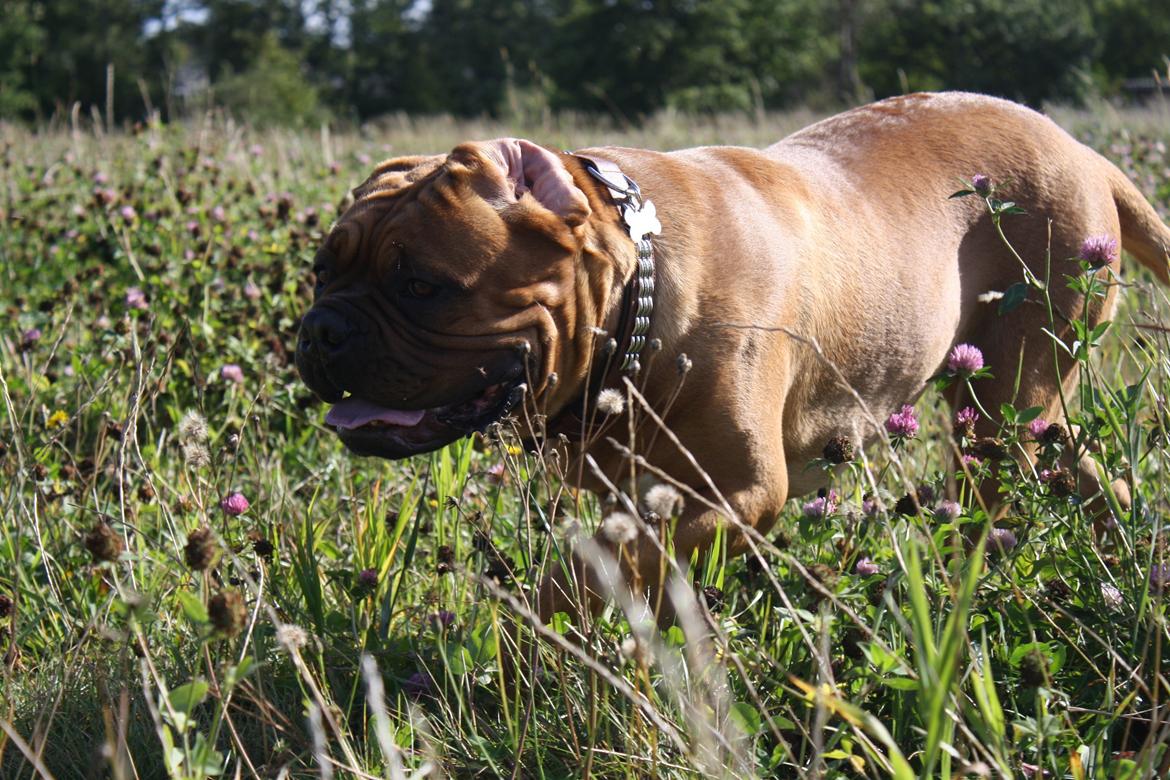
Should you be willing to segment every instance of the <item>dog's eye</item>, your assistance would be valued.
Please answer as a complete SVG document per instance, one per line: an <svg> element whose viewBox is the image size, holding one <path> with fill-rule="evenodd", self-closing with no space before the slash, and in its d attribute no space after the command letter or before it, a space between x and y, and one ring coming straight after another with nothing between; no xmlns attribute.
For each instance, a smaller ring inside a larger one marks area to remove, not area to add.
<svg viewBox="0 0 1170 780"><path fill-rule="evenodd" d="M438 292L438 286L417 278L412 278L406 282L404 290L409 297L417 299L428 299L434 297Z"/></svg>

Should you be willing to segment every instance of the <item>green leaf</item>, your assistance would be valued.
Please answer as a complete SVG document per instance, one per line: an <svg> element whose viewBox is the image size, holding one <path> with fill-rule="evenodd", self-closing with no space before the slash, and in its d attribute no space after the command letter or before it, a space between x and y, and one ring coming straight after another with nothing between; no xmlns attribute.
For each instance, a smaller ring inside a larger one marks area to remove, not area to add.
<svg viewBox="0 0 1170 780"><path fill-rule="evenodd" d="M194 594L188 591L178 591L177 595L184 616L193 624L197 626L203 626L209 623L209 618L206 607L201 599Z"/></svg>
<svg viewBox="0 0 1170 780"><path fill-rule="evenodd" d="M1016 418L1016 424L1023 425L1028 423L1038 418L1043 411L1043 407L1039 406L1033 406L1019 412Z"/></svg>
<svg viewBox="0 0 1170 780"><path fill-rule="evenodd" d="M571 621L568 614L564 612L556 612L553 616L549 624L552 629L559 634L564 635L568 632L571 626Z"/></svg>
<svg viewBox="0 0 1170 780"><path fill-rule="evenodd" d="M1004 315L1014 310L1026 300L1030 287L1029 283L1023 282L1017 282L1009 287L1004 293L1003 298L999 301L998 312L999 315Z"/></svg>
<svg viewBox="0 0 1170 780"><path fill-rule="evenodd" d="M731 718L746 735L754 735L760 731L762 724L762 719L757 709L749 703L745 702L736 702L731 705L729 714Z"/></svg>
<svg viewBox="0 0 1170 780"><path fill-rule="evenodd" d="M206 681L197 679L171 690L168 698L170 705L177 712L187 715L205 699L210 687Z"/></svg>

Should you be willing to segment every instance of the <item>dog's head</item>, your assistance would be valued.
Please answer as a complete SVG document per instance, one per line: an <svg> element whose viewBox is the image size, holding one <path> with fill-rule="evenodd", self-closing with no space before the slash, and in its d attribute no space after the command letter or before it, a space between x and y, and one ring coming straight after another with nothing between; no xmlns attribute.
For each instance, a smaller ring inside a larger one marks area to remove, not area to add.
<svg viewBox="0 0 1170 780"><path fill-rule="evenodd" d="M317 253L315 302L302 321L295 359L304 382L332 407L326 418L350 449L360 453L395 458L433 450L498 420L527 392L538 398L549 387L549 375L558 373L557 393L583 376L591 327L604 318L619 272L599 245L583 173L576 182L563 157L521 139L461 144L447 156L400 158L383 163L354 193L354 199ZM569 398L548 398L550 410Z"/></svg>

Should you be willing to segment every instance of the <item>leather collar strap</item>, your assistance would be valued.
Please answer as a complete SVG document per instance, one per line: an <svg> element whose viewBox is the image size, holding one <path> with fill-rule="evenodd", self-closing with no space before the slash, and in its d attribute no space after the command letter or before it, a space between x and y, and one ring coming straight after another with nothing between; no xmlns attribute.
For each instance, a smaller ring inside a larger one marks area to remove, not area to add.
<svg viewBox="0 0 1170 780"><path fill-rule="evenodd" d="M607 188L635 246L637 268L623 290L618 321L613 337L616 348L613 352L606 350L598 357L603 368L599 371L591 371L582 396L546 422L545 436L560 434L571 440L578 440L591 429L596 415L590 411L598 393L612 377L612 384L621 384L615 380L622 374L635 375L641 370L641 355L647 344L654 304L655 280L655 265L651 236L662 232L653 203L642 196L640 188L611 161L587 155L570 153L582 161L585 170Z"/></svg>
<svg viewBox="0 0 1170 780"><path fill-rule="evenodd" d="M623 173L614 162L587 155L576 154L584 163L586 171L607 187L635 245L637 267L624 291L618 325L615 335L621 357L618 367L621 372L637 374L641 368L640 357L647 343L654 303L655 267L651 235L661 234L661 226L653 203L643 197L637 183Z"/></svg>

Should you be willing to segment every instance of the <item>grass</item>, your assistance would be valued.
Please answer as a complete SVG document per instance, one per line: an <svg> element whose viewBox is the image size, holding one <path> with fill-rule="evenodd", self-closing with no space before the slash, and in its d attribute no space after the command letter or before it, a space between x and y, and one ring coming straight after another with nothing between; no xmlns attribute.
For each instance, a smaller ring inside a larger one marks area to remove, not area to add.
<svg viewBox="0 0 1170 780"><path fill-rule="evenodd" d="M252 130L220 118L108 137L87 126L32 133L4 125L0 271L8 323L0 333L0 448L0 777L408 777L987 777L1140 778L1167 771L1164 569L1170 361L1164 291L1131 269L1117 322L1088 361L1072 414L1105 473L1129 482L1135 506L1098 540L1086 509L1011 462L988 462L972 476L950 472L951 424L939 393L929 389L917 406L923 429L899 447L860 452L833 484L841 503L825 515L795 499L754 556L728 558L721 545L675 578L675 588L702 595L661 633L625 598L583 628L559 619L537 629L522 617L536 582L560 563L565 544L596 528L615 501L566 488L554 458L523 452L506 428L405 463L353 459L321 425L321 409L300 384L289 359L297 319L310 298L309 259L345 193L380 156L447 149L463 139L517 133L512 126L398 118L356 134ZM549 145L620 143L668 148L716 141L763 145L810 119L791 114L748 120L659 118L640 129L616 130L570 118L523 129ZM1121 165L1165 214L1170 204L1170 134L1159 112L1056 112L1061 122ZM540 662L520 686L504 686L503 643L541 633ZM997 523L1016 543L984 541L991 522L973 497L976 479L998 481L1012 511ZM924 512L897 513L897 499L924 486L962 498L958 516L937 515L923 491ZM1009 410L1005 447L1027 439L1028 410ZM237 491L248 509L220 503ZM886 508L862 511L867 495Z"/></svg>

